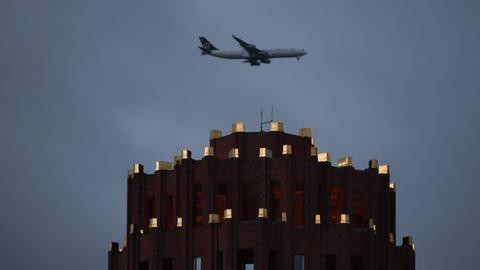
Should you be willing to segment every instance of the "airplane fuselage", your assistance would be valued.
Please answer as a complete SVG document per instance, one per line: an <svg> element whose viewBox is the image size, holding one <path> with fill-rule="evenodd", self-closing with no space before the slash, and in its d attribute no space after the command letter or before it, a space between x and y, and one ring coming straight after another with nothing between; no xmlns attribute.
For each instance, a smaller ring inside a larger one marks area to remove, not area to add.
<svg viewBox="0 0 480 270"><path fill-rule="evenodd" d="M288 58L293 57L298 58L306 54L305 50L293 49L271 49L267 50L262 50L260 54L255 57L259 59L282 58ZM251 57L247 51L243 50L217 50L209 52L209 55L221 58L230 59L251 59Z"/></svg>

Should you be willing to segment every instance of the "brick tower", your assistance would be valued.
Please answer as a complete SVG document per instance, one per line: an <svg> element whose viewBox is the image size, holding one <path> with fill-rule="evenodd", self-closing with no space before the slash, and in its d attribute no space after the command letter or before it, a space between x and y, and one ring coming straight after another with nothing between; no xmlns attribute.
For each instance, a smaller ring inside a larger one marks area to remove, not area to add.
<svg viewBox="0 0 480 270"><path fill-rule="evenodd" d="M271 122L270 132L245 132L244 123L233 123L231 134L223 136L221 131L211 130L209 146L205 147L204 156L200 161L192 159L190 151L185 148L173 163L157 161L155 173L145 174L142 165L136 163L128 175L126 240L121 248L118 243L110 243L108 255L108 270L279 270L388 270L415 270L415 249L411 236L404 237L401 245L396 247L395 183L390 180L389 165L378 165L377 160L371 160L366 169L358 170L353 167L351 157L340 158L336 166L332 166L329 153L317 151L309 128L300 129L298 135L284 133L282 122Z"/></svg>

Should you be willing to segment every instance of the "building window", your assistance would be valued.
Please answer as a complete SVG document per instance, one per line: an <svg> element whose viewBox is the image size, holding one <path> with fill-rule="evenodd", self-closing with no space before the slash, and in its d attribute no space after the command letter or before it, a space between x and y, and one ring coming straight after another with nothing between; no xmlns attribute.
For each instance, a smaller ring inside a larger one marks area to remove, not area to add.
<svg viewBox="0 0 480 270"><path fill-rule="evenodd" d="M226 183L222 183L217 185L217 190L215 206L215 211L218 216L219 216L220 222L222 222L224 217L224 211L227 207L227 189L228 187Z"/></svg>
<svg viewBox="0 0 480 270"><path fill-rule="evenodd" d="M256 188L256 184L252 183L245 183L243 184L242 185L242 193L241 197L242 201L242 219L247 220L251 220L256 218L257 210L256 194L257 192Z"/></svg>
<svg viewBox="0 0 480 270"><path fill-rule="evenodd" d="M341 190L337 188L332 188L330 191L329 197L330 203L330 219L333 224L340 224L340 220L341 202Z"/></svg>
<svg viewBox="0 0 480 270"><path fill-rule="evenodd" d="M328 254L327 256L326 254L326 270L336 270L336 255L332 254Z"/></svg>
<svg viewBox="0 0 480 270"><path fill-rule="evenodd" d="M367 202L365 193L360 191L356 191L354 192L353 213L353 225L358 228L360 228L364 226L365 220L365 215L367 211Z"/></svg>
<svg viewBox="0 0 480 270"><path fill-rule="evenodd" d="M304 224L304 192L303 183L297 183L295 190L294 197L294 219L295 225L299 226L303 226Z"/></svg>
<svg viewBox="0 0 480 270"><path fill-rule="evenodd" d="M304 256L302 255L295 255L294 258L294 270L304 270Z"/></svg>
<svg viewBox="0 0 480 270"><path fill-rule="evenodd" d="M277 263L277 258L276 251L272 250L270 250L269 253L269 264L268 269L271 270L278 270Z"/></svg>
<svg viewBox="0 0 480 270"><path fill-rule="evenodd" d="M193 270L201 270L201 258L200 256L196 256L195 258L194 256L193 265Z"/></svg>
<svg viewBox="0 0 480 270"><path fill-rule="evenodd" d="M154 197L146 197L144 202L144 226L148 228L150 219L151 218L153 217L154 205Z"/></svg>
<svg viewBox="0 0 480 270"><path fill-rule="evenodd" d="M201 188L201 185L195 183L194 188L194 206L193 210L194 222L194 227L200 227L202 224L202 200L203 196Z"/></svg>
<svg viewBox="0 0 480 270"><path fill-rule="evenodd" d="M162 261L162 270L173 270L172 259L170 258L163 258Z"/></svg>
<svg viewBox="0 0 480 270"><path fill-rule="evenodd" d="M355 256L353 256L352 259L352 265L351 269L354 270L361 270L365 269L363 267L363 258Z"/></svg>
<svg viewBox="0 0 480 270"><path fill-rule="evenodd" d="M254 253L253 249L243 249L239 250L237 255L238 261L238 270L254 270Z"/></svg>
<svg viewBox="0 0 480 270"><path fill-rule="evenodd" d="M280 182L276 181L278 182L273 182L272 181L270 190L271 210L270 217L272 221L276 221L281 220L280 211L281 192L280 187Z"/></svg>
<svg viewBox="0 0 480 270"><path fill-rule="evenodd" d="M148 270L149 268L149 262L147 261L141 261L139 266L139 270Z"/></svg>
<svg viewBox="0 0 480 270"><path fill-rule="evenodd" d="M217 270L223 270L223 252L218 252L217 255Z"/></svg>
<svg viewBox="0 0 480 270"><path fill-rule="evenodd" d="M174 225L174 214L173 216L174 210L173 199L173 195L167 193L165 197L165 206L164 215L165 229L170 230L172 230Z"/></svg>

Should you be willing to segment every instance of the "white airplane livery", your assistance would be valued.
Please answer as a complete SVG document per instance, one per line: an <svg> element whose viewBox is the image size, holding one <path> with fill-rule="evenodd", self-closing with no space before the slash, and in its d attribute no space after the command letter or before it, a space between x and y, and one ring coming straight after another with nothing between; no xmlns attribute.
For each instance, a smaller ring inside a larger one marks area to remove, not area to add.
<svg viewBox="0 0 480 270"><path fill-rule="evenodd" d="M267 50L258 49L255 45L247 43L234 35L232 35L233 37L239 44L243 49L243 50L228 51L224 50L219 50L213 45L204 37L199 37L202 46L198 47L202 51L202 55L210 55L216 57L228 59L243 59L245 63L250 63L251 66L257 66L261 63L269 64L272 58L296 58L300 61L300 57L305 55L308 53L302 49L265 49Z"/></svg>

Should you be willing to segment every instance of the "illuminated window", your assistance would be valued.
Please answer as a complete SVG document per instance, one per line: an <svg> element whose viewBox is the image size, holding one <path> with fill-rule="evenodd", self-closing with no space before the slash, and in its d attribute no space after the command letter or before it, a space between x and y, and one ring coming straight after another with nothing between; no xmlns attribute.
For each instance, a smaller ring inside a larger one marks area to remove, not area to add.
<svg viewBox="0 0 480 270"><path fill-rule="evenodd" d="M202 195L201 185L197 184L195 185L194 186L194 206L193 210L194 222L194 227L200 227L202 224L202 201L203 193Z"/></svg>
<svg viewBox="0 0 480 270"><path fill-rule="evenodd" d="M340 189L336 188L331 188L333 189L330 189L329 199L330 203L330 219L333 224L340 224L341 198L341 193Z"/></svg>
<svg viewBox="0 0 480 270"><path fill-rule="evenodd" d="M303 226L304 224L304 190L303 183L296 183L294 197L294 224L298 226Z"/></svg>
<svg viewBox="0 0 480 270"><path fill-rule="evenodd" d="M270 194L271 206L271 210L270 217L272 221L276 221L281 219L280 212L280 203L281 197L280 182L276 181L278 182L272 182L271 185Z"/></svg>

